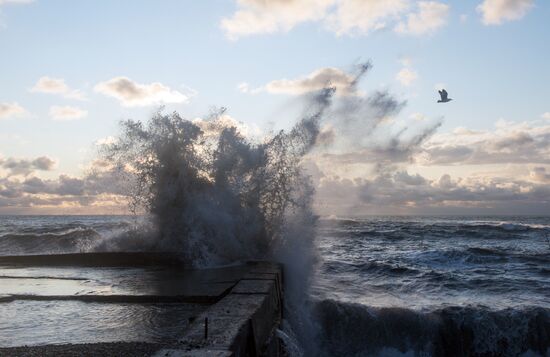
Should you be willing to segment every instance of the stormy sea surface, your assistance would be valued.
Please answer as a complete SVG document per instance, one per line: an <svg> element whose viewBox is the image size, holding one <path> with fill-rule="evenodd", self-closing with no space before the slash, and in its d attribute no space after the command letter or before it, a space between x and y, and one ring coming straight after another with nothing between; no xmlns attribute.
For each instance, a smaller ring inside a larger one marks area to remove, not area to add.
<svg viewBox="0 0 550 357"><path fill-rule="evenodd" d="M385 217L341 218L333 217L319 219L317 230L319 261L310 294L311 310L318 356L550 356L550 217ZM57 300L54 296L76 294L138 294L148 283L134 279L155 279L156 274L166 274L150 267L125 269L98 267L0 267L0 347L49 344L124 341L154 342L176 339L181 330L177 323L202 307L173 304L145 304L103 303ZM112 237L129 234L140 225L131 217L118 216L0 216L0 256L94 252L103 249ZM33 300L25 298L34 294L51 295L52 299Z"/></svg>
<svg viewBox="0 0 550 357"><path fill-rule="evenodd" d="M317 302L313 311L321 326L320 350L332 356L396 355L489 356L550 355L550 219L542 217L371 217L355 219L321 219L318 230L321 264L313 289L313 297Z"/></svg>

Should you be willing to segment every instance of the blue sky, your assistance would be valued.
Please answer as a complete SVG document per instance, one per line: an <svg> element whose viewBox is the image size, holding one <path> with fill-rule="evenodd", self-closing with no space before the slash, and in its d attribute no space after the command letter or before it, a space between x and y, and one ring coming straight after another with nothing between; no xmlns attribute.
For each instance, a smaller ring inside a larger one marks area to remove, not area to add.
<svg viewBox="0 0 550 357"><path fill-rule="evenodd" d="M408 104L394 120L410 121L411 116L443 119L434 141L460 127L496 134L495 123L500 120L516 123L528 122L546 138L544 115L550 111L549 25L550 5L547 1L521 0L415 1L397 0L383 2L375 0L271 1L248 0L234 1L110 1L0 0L0 104L18 105L19 111L0 113L0 157L4 160L32 160L39 157L49 157L56 163L49 168L15 175L5 168L3 186L35 176L45 180L56 180L59 175L79 176L95 155L95 142L115 134L119 120L129 118L144 120L162 104L162 97L131 106L114 95L98 89L98 84L122 77L145 86L158 82L175 98L165 104L168 111L175 110L190 118L204 116L212 106L227 106L229 116L261 130L290 127L295 118L292 108L297 96L291 94L276 94L266 84L282 79L299 80L320 69L334 67L348 73L358 61L370 59L374 66L360 86L363 91L387 90ZM401 171L421 173L434 182L441 176L450 172L464 177L497 170L514 176L521 171L516 161L505 162L454 162L450 164L400 166ZM63 81L69 88L52 94L35 88L43 76ZM444 105L436 104L438 84L444 84L454 101ZM547 162L521 162L525 178L536 168L547 170ZM359 13L357 18L337 17L346 6ZM407 84L396 77L404 68L410 77ZM422 15L422 3L432 5L435 12ZM65 120L56 120L56 113L66 107ZM12 200L4 204L7 212L19 203ZM351 171L368 180L367 170ZM239 11L254 21L239 21ZM248 93L243 93L237 86L247 82ZM549 147L543 144L536 146L544 154ZM419 15L420 24L406 21ZM339 170L349 173L349 167Z"/></svg>

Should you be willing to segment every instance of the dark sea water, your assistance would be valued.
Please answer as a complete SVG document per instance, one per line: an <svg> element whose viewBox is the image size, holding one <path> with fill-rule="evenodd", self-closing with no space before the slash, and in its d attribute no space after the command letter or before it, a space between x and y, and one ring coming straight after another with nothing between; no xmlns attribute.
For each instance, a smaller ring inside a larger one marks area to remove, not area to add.
<svg viewBox="0 0 550 357"><path fill-rule="evenodd" d="M334 218L320 219L318 227L319 265L310 291L320 356L467 356L550 356L550 217L369 217L349 219ZM10 299L10 295L139 293L127 282L137 277L155 273L145 269L132 271L110 268L72 268L0 267L0 347L52 343L130 340L155 341L176 337L180 330L174 329L175 321L184 320L191 312L173 305L152 304L148 305L98 304L73 301L33 301ZM87 252L97 250L113 237L129 233L137 224L131 217L111 216L71 216L15 217L0 217L0 255L46 254Z"/></svg>
<svg viewBox="0 0 550 357"><path fill-rule="evenodd" d="M313 298L317 301L315 312L321 326L322 336L319 341L325 354L337 356L390 355L466 355L491 356L550 355L550 219L546 217L371 217L354 219L321 219L318 232L321 261L313 289Z"/></svg>

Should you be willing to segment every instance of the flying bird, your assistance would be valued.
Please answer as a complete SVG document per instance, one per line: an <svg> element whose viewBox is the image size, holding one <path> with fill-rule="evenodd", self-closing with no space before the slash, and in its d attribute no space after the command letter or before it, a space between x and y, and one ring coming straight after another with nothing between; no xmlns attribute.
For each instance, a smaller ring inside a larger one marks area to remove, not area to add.
<svg viewBox="0 0 550 357"><path fill-rule="evenodd" d="M444 103L448 102L452 100L452 98L448 98L448 94L446 90L444 89L438 91L440 95L441 99L436 102L440 103Z"/></svg>

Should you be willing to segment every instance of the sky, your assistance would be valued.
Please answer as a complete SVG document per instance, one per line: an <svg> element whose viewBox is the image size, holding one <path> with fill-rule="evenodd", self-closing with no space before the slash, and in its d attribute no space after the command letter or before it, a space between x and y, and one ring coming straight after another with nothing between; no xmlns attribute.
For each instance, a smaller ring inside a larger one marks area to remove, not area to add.
<svg viewBox="0 0 550 357"><path fill-rule="evenodd" d="M550 47L547 43L550 33L550 3L542 0L474 0L452 1L379 0L296 0L126 1L0 0L0 214L123 214L125 203L111 180L97 174L99 145L113 140L122 119L146 120L163 105L165 112L177 111L188 119L205 117L214 107L227 107L226 115L260 136L274 130L290 128L299 116L302 97L330 83L336 87L338 98L372 98L384 92L401 104L398 110L380 119L370 112L349 126L334 118L323 123L323 131L337 136L331 148L317 148L303 162L316 187L315 208L322 215L397 214L550 214ZM355 92L345 91L358 64L369 60L373 66ZM446 88L453 101L443 104L437 102L439 88Z"/></svg>

